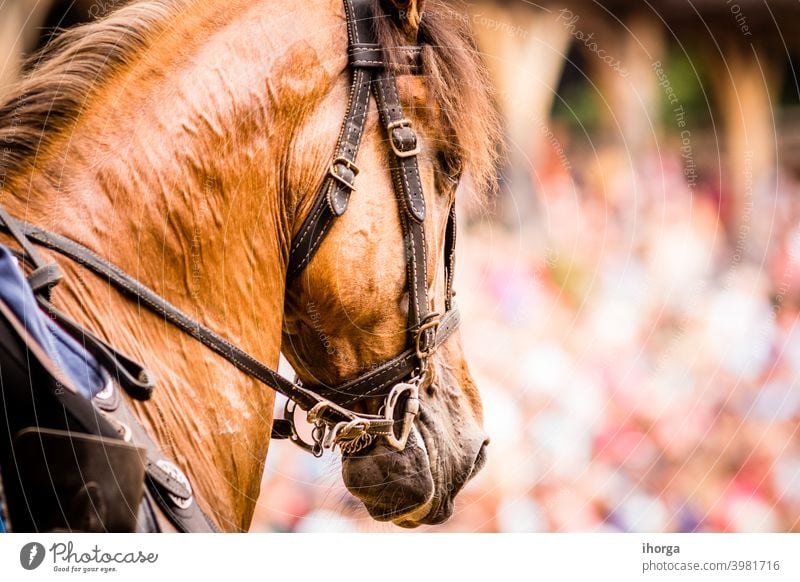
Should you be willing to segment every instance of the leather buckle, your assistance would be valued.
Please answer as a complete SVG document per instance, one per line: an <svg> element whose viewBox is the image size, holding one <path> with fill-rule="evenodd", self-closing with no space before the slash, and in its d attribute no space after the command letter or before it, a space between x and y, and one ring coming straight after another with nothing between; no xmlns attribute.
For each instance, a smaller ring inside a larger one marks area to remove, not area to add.
<svg viewBox="0 0 800 582"><path fill-rule="evenodd" d="M347 180L336 172L337 166L343 166L352 172L353 176L353 181L360 172L360 168L353 162L343 157L339 157L334 160L329 169L329 174L331 178L343 185L351 191L355 193L356 189L354 183Z"/></svg>
<svg viewBox="0 0 800 582"><path fill-rule="evenodd" d="M429 318L430 320L420 326L416 333L415 344L416 354L419 360L423 361L431 357L437 348L436 337L441 321L439 314L432 314ZM423 338L431 329L433 332L433 339L428 346L427 342L423 345Z"/></svg>
<svg viewBox="0 0 800 582"><path fill-rule="evenodd" d="M413 129L411 121L404 117L403 119L389 123L387 126L387 130L391 147L395 155L399 158L407 158L418 155L421 150L416 133ZM403 145L401 141L401 137L396 134L395 130L407 128L411 131L413 138L413 147L407 150L403 149Z"/></svg>

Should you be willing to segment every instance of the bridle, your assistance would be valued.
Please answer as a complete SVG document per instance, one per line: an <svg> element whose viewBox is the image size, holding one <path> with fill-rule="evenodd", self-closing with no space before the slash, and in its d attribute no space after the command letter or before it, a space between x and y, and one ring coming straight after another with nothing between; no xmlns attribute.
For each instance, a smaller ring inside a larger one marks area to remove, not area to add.
<svg viewBox="0 0 800 582"><path fill-rule="evenodd" d="M405 117L399 97L396 77L385 50L375 39L373 2L369 0L345 0L349 42L348 56L352 77L347 110L330 168L316 196L311 210L291 244L288 274L289 281L299 276L309 264L334 222L346 212L351 194L356 191L356 178L360 171L356 163L367 120L372 92L391 148L391 173L403 234L408 296L408 335L406 352L339 387L307 386L313 392L342 408L347 408L367 399L383 399L383 416L356 414L352 420L335 423L331 429L322 416L329 404L323 403L310 410L309 419L316 427L311 451L319 455L324 448L339 445L343 453L355 452L369 445L375 437L382 436L397 451L405 448L419 409L419 390L429 382L429 359L459 325L459 315L453 304L453 276L455 261L456 219L454 203L450 206L444 243L445 263L445 313L441 315L429 310L427 245L424 227L427 211L418 162L419 142L411 121ZM412 73L420 69L421 46L394 49L409 60ZM296 431L292 430L290 439L300 443ZM293 405L290 401L286 416L291 417Z"/></svg>
<svg viewBox="0 0 800 582"><path fill-rule="evenodd" d="M73 322L49 303L50 291L62 277L57 264L44 262L33 243L57 252L107 280L112 286L196 339L248 375L287 397L286 418L274 421L272 437L289 439L317 455L338 445L343 453L354 453L369 446L376 438L384 438L391 448L404 451L420 408L419 391L429 383L430 358L459 326L459 315L453 304L453 275L455 263L456 220L454 204L450 207L444 244L446 294L444 315L432 312L428 292L427 244L424 227L427 212L418 162L419 142L411 121L404 116L398 93L396 74L386 50L377 42L374 27L374 0L344 0L349 40L348 59L352 77L347 110L331 164L308 215L291 244L287 280L293 281L306 269L337 218L345 213L358 176L357 156L367 122L369 106L373 93L392 152L391 173L403 233L409 303L407 350L394 358L340 386L308 385L290 381L210 329L197 322L131 276L83 246L63 236L13 218L0 206L0 228L12 234L24 250L20 255L31 268L28 280L41 302L62 326L79 331L83 340L102 354L104 363L113 367L129 395L142 401L149 398L154 384L145 372L107 344ZM294 425L294 414L298 406L314 426L312 443L304 443ZM412 74L420 70L421 45L393 49L408 58ZM380 414L362 414L352 410L358 403L375 398L384 400Z"/></svg>

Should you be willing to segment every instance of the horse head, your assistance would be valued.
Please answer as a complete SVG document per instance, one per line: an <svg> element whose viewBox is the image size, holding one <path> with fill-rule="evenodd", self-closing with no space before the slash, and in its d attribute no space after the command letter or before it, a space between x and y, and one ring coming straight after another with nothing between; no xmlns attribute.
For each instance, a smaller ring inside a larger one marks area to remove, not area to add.
<svg viewBox="0 0 800 582"><path fill-rule="evenodd" d="M400 170L393 176L392 136L384 130L388 120L376 115L368 116L358 161L358 176L344 212L313 247L314 255L288 286L283 350L306 386L348 387L349 396L342 403L365 414L383 415L389 402L368 380L358 381L374 369L386 370L407 347L419 350L419 327L435 328L450 308L450 234L457 187L465 167L481 178L488 172L479 152L491 160L488 100L480 95L462 96L462 92L486 91L464 29L453 25L449 33L442 32L442 12L431 13L432 26L426 26L417 1L405 1L377 14L374 25L383 47L421 44L422 75L417 73L410 50L386 51L397 76L398 102L417 134L419 181L418 190L424 193L425 216L418 239L409 225L416 219L405 214L403 180L410 181ZM365 506L373 518L406 527L441 523L452 515L454 497L483 466L488 438L482 428L482 407L479 393L467 365L457 332L421 358L409 381L419 383L419 411L403 449L380 437L360 451L343 451L342 473L346 486ZM341 120L341 108L322 106L303 125L296 139L310 143L329 133ZM321 212L313 196L301 197L295 224L295 241L305 236L302 225ZM425 276L422 299L413 292L413 279ZM347 84L343 79L327 98L340 100ZM421 244L424 248L418 265L409 258ZM413 315L421 310L428 315L429 326L418 317L415 329Z"/></svg>

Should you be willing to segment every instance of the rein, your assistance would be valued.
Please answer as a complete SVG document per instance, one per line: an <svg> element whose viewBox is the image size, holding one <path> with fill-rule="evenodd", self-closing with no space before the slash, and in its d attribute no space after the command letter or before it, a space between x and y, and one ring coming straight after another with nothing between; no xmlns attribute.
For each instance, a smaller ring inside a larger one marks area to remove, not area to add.
<svg viewBox="0 0 800 582"><path fill-rule="evenodd" d="M429 359L459 326L459 315L453 304L453 275L455 264L456 218L454 205L450 207L444 244L446 293L444 314L432 313L428 289L428 250L424 227L427 212L418 162L419 142L411 121L404 116L398 93L396 76L384 48L375 40L373 0L344 0L349 42L348 63L352 78L347 110L330 168L323 180L309 214L291 244L287 280L292 281L303 273L338 217L346 213L350 197L356 189L357 159L373 94L392 152L390 169L403 232L409 302L407 350L341 386L305 386L299 381L290 381L220 335L185 314L155 292L86 247L63 236L13 218L0 206L0 230L12 234L24 251L17 254L32 269L27 278L40 304L64 327L76 333L102 357L102 362L116 372L121 385L133 398L148 400L154 386L147 372L50 305L50 291L63 277L56 263L46 263L32 243L56 252L98 275L123 294L138 301L254 379L288 398L285 419L274 420L272 438L289 439L317 456L337 446L347 455L369 447L376 438L384 438L393 449L404 451L420 408L419 391L430 383ZM293 424L297 407L306 412L308 421L314 425L313 442L304 443ZM357 413L352 409L362 401L381 397L384 402L379 415ZM422 47L415 46L396 49L418 64ZM420 67L411 65L412 73Z"/></svg>

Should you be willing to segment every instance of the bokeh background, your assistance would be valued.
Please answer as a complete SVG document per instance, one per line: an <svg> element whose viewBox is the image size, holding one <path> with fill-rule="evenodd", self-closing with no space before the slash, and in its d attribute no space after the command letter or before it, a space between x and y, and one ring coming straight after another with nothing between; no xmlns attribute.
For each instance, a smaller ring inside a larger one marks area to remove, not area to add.
<svg viewBox="0 0 800 582"><path fill-rule="evenodd" d="M484 398L487 429L492 438L488 466L461 494L453 520L434 531L495 532L649 531L800 532L800 391L796 381L800 367L800 95L800 4L795 0L575 0L559 2L476 1L463 6L493 79L498 105L506 120L509 153L499 194L487 204L475 203L467 184L461 194L462 218L457 281L467 356ZM253 531L401 531L372 521L343 487L334 454L319 461L281 442L271 446ZM59 2L0 0L0 61L6 63L0 85L18 75L18 62L56 25L66 26L95 17L115 6L112 1Z"/></svg>

